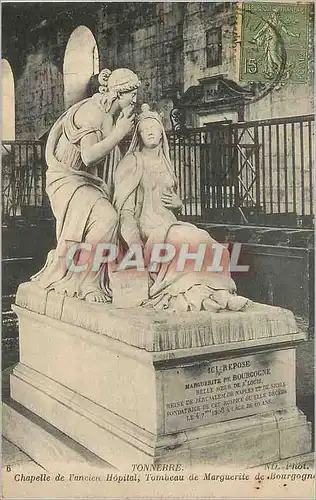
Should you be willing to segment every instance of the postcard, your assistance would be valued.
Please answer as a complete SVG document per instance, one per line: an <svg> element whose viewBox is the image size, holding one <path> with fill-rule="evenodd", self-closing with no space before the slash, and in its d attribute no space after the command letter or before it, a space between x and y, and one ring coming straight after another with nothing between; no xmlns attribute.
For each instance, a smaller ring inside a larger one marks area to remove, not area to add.
<svg viewBox="0 0 316 500"><path fill-rule="evenodd" d="M2 327L2 492L3 498L171 498L314 498L314 280L314 177L313 52L314 6L312 2L271 1L223 2L2 2L2 11Z"/></svg>

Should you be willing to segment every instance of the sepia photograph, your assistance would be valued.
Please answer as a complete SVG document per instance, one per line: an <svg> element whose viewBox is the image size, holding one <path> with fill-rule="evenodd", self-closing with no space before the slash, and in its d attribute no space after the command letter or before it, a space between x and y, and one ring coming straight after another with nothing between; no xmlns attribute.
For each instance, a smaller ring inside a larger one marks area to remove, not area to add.
<svg viewBox="0 0 316 500"><path fill-rule="evenodd" d="M1 1L2 52L1 69L2 107L1 159L2 227L2 498L42 498L174 498L313 499L315 491L314 442L314 223L315 176L314 165L314 2L249 0L232 2L198 1L125 2Z"/></svg>

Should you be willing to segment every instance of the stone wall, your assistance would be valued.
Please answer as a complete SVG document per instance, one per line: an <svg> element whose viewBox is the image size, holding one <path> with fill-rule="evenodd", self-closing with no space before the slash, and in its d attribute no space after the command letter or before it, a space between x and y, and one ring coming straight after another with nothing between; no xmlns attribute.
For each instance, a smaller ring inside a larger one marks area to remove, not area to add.
<svg viewBox="0 0 316 500"><path fill-rule="evenodd" d="M234 38L235 20L235 9L234 4L218 2L217 3L205 2L193 2L188 4L186 12L183 32L184 48L184 92L191 86L199 84L199 79L210 77L216 75L223 75L230 79L236 80L237 62L235 58L235 51L233 42ZM207 68L206 59L206 31L222 26L222 64L218 66Z"/></svg>
<svg viewBox="0 0 316 500"><path fill-rule="evenodd" d="M159 3L141 4L136 2L115 4L95 4L92 10L91 5L72 6L69 11L53 14L51 18L45 19L31 30L29 35L22 34L22 25L18 26L14 44L10 46L8 39L4 45L4 51L13 69L16 88L16 137L22 139L37 139L44 135L56 119L64 110L64 89L63 66L67 43L74 29L83 25L90 29L97 42L101 68L129 67L138 74L142 82L139 97L140 102L148 101L165 114L167 127L170 128L169 113L172 107L171 97L175 89L181 90L182 61L183 57L182 32L184 4L171 3ZM9 12L4 11L4 17L8 23L13 22ZM78 54L82 49L78 44Z"/></svg>
<svg viewBox="0 0 316 500"><path fill-rule="evenodd" d="M184 68L183 78L185 92L190 86L198 85L201 79L220 76L240 84L239 75L239 46L237 42L237 14L236 5L231 3L221 3L196 2L188 4L185 15L183 32ZM309 70L309 82L300 84L289 82L278 90L274 90L265 97L245 106L244 113L244 120L248 121L269 118L304 115L313 112L313 77ZM206 62L206 30L222 26L222 65L208 68ZM201 121L197 117L191 121L193 126L201 126ZM236 109L232 108L229 113L226 109L227 120L231 118ZM209 109L210 116L208 121L214 121L211 117L217 110ZM223 119L218 110L218 120ZM233 121L237 121L237 112L235 117ZM311 19L311 33L313 23ZM312 33L310 37L312 42Z"/></svg>
<svg viewBox="0 0 316 500"><path fill-rule="evenodd" d="M53 123L63 111L63 87L62 74L58 69L50 60L49 56L40 51L37 53L28 55L25 67L20 79L17 81L16 90L16 137L19 139L39 139L46 133Z"/></svg>
<svg viewBox="0 0 316 500"><path fill-rule="evenodd" d="M191 86L198 85L200 79L221 75L227 79L238 83L238 52L235 45L236 17L236 4L228 2L177 2L147 3L128 2L103 4L99 3L59 4L47 4L40 7L30 4L26 7L17 6L13 7L4 6L3 54L12 66L16 90L16 138L41 138L64 109L64 83L63 66L67 44L73 31L80 26L88 28L96 41L99 54L100 68L128 67L136 71L142 81L139 96L139 102L148 101L160 111L164 111L166 127L170 128L169 114L174 100ZM312 105L312 86L288 84L279 91L274 91L265 98L245 107L245 120L249 120L309 113ZM222 65L208 68L206 62L206 31L222 26ZM79 43L78 48L79 60L85 56ZM237 116L234 109L226 109L227 113ZM87 66L86 62L82 59L82 67ZM30 27L27 31L24 27L25 23ZM192 124L201 124L198 120Z"/></svg>

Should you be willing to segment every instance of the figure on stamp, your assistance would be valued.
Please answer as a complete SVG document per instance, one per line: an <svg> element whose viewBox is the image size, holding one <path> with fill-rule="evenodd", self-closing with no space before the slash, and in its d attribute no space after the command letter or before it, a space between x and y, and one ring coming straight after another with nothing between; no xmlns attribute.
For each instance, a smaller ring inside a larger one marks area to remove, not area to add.
<svg viewBox="0 0 316 500"><path fill-rule="evenodd" d="M113 173L120 159L119 144L125 136L133 130L134 122L134 107L140 82L136 74L129 69L121 68L113 71L103 70L99 76L99 92L88 98L75 104L58 119L50 131L46 148L46 159L48 166L46 188L56 220L57 247L49 253L44 268L32 278L43 288L92 302L107 302L111 300L111 294L107 281L107 274L103 267L96 272L92 266L93 251L87 253L82 250L75 254L77 266L88 263L87 271L76 273L66 264L66 255L69 247L78 243L94 249L98 243L109 243L115 239L118 220L116 211L111 204L113 180Z"/></svg>
<svg viewBox="0 0 316 500"><path fill-rule="evenodd" d="M129 247L140 245L143 249L144 260L150 280L148 300L142 304L157 309L168 309L177 311L200 310L218 311L222 309L241 310L249 300L236 294L236 286L229 273L229 254L227 249L213 240L208 233L189 223L178 221L176 215L182 209L182 203L177 193L177 181L171 165L167 137L160 116L155 112L150 111L149 106L145 104L138 118L132 141L127 154L120 162L115 173L115 189L113 203L119 215L120 235ZM174 251L172 258L163 262L153 262L154 246L164 244L169 251ZM183 248L186 253L200 254L199 264L195 259L184 259ZM218 265L212 268L217 257ZM220 249L219 258L214 255Z"/></svg>
<svg viewBox="0 0 316 500"><path fill-rule="evenodd" d="M263 56L265 76L270 80L275 78L280 70L281 69L284 56L283 53L284 49L281 31L290 37L299 38L300 34L292 32L281 18L280 13L277 9L274 9L272 13L270 21L264 21L262 26L259 23L258 30L251 41L251 43L256 44L258 48L262 47L263 51Z"/></svg>

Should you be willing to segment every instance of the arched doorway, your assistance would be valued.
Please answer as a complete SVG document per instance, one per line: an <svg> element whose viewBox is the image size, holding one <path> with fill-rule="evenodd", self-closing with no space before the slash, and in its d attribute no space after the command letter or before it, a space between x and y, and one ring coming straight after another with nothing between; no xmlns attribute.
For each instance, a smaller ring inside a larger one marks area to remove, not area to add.
<svg viewBox="0 0 316 500"><path fill-rule="evenodd" d="M76 28L72 33L68 41L66 48L63 67L64 87L64 101L66 109L87 96L89 81L92 76L99 73L99 54L96 41L90 29L83 25Z"/></svg>
<svg viewBox="0 0 316 500"><path fill-rule="evenodd" d="M10 64L6 59L2 59L1 63L2 83L2 140L15 140L15 89L13 73Z"/></svg>

